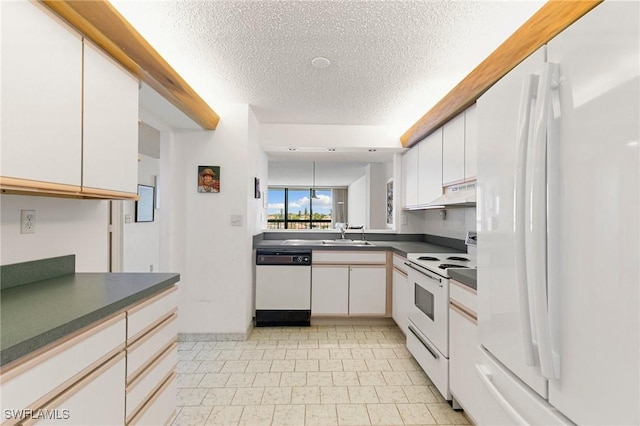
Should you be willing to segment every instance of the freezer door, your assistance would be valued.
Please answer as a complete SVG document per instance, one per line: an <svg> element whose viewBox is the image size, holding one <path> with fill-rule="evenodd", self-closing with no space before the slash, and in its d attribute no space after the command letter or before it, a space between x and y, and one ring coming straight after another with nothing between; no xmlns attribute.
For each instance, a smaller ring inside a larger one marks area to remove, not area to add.
<svg viewBox="0 0 640 426"><path fill-rule="evenodd" d="M560 65L559 93L548 141L549 202L548 273L552 331L560 365L560 380L549 382L549 401L577 424L640 424L640 305L639 195L640 167L639 141L640 93L640 2L605 1L548 43L548 61Z"/></svg>
<svg viewBox="0 0 640 426"><path fill-rule="evenodd" d="M484 412L484 417L479 424L496 425L542 425L546 426L559 425L573 425L573 423L511 373L483 348L478 346L478 362L476 366L476 373L488 394L493 398L499 408Z"/></svg>
<svg viewBox="0 0 640 426"><path fill-rule="evenodd" d="M521 122L533 114L535 104L533 100L521 102L521 92L536 93L537 79L545 60L545 51L542 47L494 85L477 101L478 129L477 195L478 235L477 257L478 261L478 319L480 343L507 368L543 397L547 398L547 382L540 374L532 333L526 290L519 291L517 285L523 283L517 274L522 271L522 250L518 249L516 238L521 229L516 229L516 182L521 182L524 176L518 173L524 171L524 165L519 164L518 150L519 130L526 140L530 135L526 129L522 130ZM529 114L520 114L520 109L530 110Z"/></svg>

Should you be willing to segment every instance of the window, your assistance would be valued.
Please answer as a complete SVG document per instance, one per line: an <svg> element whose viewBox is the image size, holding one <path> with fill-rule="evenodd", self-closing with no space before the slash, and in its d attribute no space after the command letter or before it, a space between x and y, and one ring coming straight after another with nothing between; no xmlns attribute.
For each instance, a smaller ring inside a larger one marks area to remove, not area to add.
<svg viewBox="0 0 640 426"><path fill-rule="evenodd" d="M333 221L333 196L331 188L316 189L316 198L311 198L312 192L310 188L270 188L268 190L268 229L331 229Z"/></svg>

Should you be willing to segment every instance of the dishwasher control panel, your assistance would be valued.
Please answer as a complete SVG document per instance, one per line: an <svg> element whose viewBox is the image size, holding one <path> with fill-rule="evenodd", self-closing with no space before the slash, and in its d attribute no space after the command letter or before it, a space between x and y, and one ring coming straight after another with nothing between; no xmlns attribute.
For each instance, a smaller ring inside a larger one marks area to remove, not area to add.
<svg viewBox="0 0 640 426"><path fill-rule="evenodd" d="M311 251L299 251L291 252L287 251L259 250L256 254L256 265L299 265L304 266L311 265Z"/></svg>

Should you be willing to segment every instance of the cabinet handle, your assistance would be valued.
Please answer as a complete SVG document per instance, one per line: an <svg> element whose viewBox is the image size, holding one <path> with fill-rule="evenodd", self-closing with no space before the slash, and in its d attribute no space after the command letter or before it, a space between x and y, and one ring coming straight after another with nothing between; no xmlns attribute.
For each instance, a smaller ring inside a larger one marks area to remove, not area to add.
<svg viewBox="0 0 640 426"><path fill-rule="evenodd" d="M414 328L410 325L409 324L408 328L411 332L422 344L433 357L434 359L438 360L439 356L436 351L434 351L426 341L419 335L417 333Z"/></svg>
<svg viewBox="0 0 640 426"><path fill-rule="evenodd" d="M474 324L477 325L477 318L474 316L464 308L456 303L452 300L450 302L450 308L461 315L468 320Z"/></svg>
<svg viewBox="0 0 640 426"><path fill-rule="evenodd" d="M424 268L420 267L422 269L418 269L414 264L405 262L405 266L406 265L418 272L434 281L436 281L440 283L442 282L442 278L437 278L433 276L426 272L425 273L426 270ZM442 287L442 286L443 285L439 286Z"/></svg>

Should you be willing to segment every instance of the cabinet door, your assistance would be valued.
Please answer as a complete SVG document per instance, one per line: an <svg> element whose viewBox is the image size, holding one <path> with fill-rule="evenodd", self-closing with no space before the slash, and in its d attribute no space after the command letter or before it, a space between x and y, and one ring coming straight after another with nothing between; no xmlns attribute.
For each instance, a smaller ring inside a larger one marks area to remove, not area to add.
<svg viewBox="0 0 640 426"><path fill-rule="evenodd" d="M477 120L476 105L474 104L465 111L465 142L464 161L465 169L464 176L465 180L471 180L476 178L477 172L476 164L477 162L477 147L478 133Z"/></svg>
<svg viewBox="0 0 640 426"><path fill-rule="evenodd" d="M129 74L101 51L86 41L84 47L84 96L83 127L83 164L82 169L83 187L133 193L137 193L138 117L138 82Z"/></svg>
<svg viewBox="0 0 640 426"><path fill-rule="evenodd" d="M476 366L479 352L478 351L477 325L467 316L452 308L450 308L450 357L449 361L450 387L451 392L456 401L464 408L466 414L477 424L509 424L513 421L507 416L482 383L476 372Z"/></svg>
<svg viewBox="0 0 640 426"><path fill-rule="evenodd" d="M464 180L465 172L465 113L463 112L448 122L443 127L443 149L442 153L443 165L443 184L445 185L459 182Z"/></svg>
<svg viewBox="0 0 640 426"><path fill-rule="evenodd" d="M311 315L347 315L349 306L349 266L328 266L314 265L312 269L312 288Z"/></svg>
<svg viewBox="0 0 640 426"><path fill-rule="evenodd" d="M429 203L442 195L442 128L440 128L419 143L419 183L418 187L419 191L418 202L421 206Z"/></svg>
<svg viewBox="0 0 640 426"><path fill-rule="evenodd" d="M80 36L37 4L25 1L4 2L0 3L1 14L1 107L2 115L1 136L2 144L0 169L2 176L77 186L81 185L82 44Z"/></svg>
<svg viewBox="0 0 640 426"><path fill-rule="evenodd" d="M394 268L392 278L392 317L400 329L406 334L408 330L408 318L409 300L408 281L407 274L402 271Z"/></svg>
<svg viewBox="0 0 640 426"><path fill-rule="evenodd" d="M418 203L418 187L419 167L418 163L419 157L418 146L415 146L405 153L402 158L402 172L403 176L402 180L403 190L403 207L415 207Z"/></svg>
<svg viewBox="0 0 640 426"><path fill-rule="evenodd" d="M366 266L350 266L349 289L349 315L367 314L382 315L386 314L386 266Z"/></svg>
<svg viewBox="0 0 640 426"><path fill-rule="evenodd" d="M49 406L44 409L44 413L48 413L50 418L44 418L34 424L39 426L64 424L69 425L118 425L124 423L125 400L125 384L124 380L125 360L125 353L121 351L119 355L70 388L65 391L52 401Z"/></svg>

